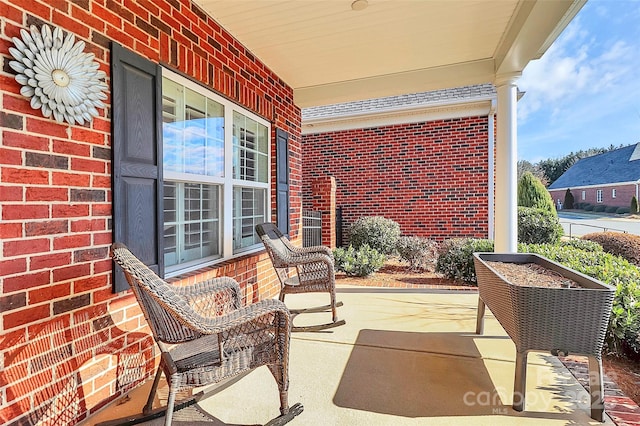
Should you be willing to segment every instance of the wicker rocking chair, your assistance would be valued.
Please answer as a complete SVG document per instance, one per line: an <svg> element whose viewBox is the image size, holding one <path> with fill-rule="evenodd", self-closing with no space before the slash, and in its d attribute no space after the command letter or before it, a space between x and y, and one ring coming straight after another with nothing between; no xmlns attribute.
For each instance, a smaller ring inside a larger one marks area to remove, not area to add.
<svg viewBox="0 0 640 426"><path fill-rule="evenodd" d="M143 409L144 416L150 416L154 397L163 371L169 385L169 395L166 410L155 410L158 416L165 412L165 425L171 425L174 407L181 408L195 401L175 403L178 390L210 385L266 365L276 380L280 395L280 415L268 424L285 424L302 411L301 404L288 407L288 362L291 326L290 312L282 302L270 298L242 308L240 288L235 280L227 277L219 278L186 286L172 286L161 279L132 254L122 243L112 245L112 256L116 263L121 266L143 312L161 352L160 364L147 403Z"/></svg>
<svg viewBox="0 0 640 426"><path fill-rule="evenodd" d="M333 254L328 247L320 246L300 248L293 246L290 242L273 223L256 224L256 231L263 243L270 257L281 284L279 299L284 302L285 294L316 292L328 292L330 296L330 305L290 311L294 316L303 313L322 312L331 310L332 316L332 322L320 325L292 327L292 331L317 331L335 327L346 324L344 320L338 320L336 308L342 306L342 302L336 302L335 289L335 275ZM294 268L297 274L290 274Z"/></svg>

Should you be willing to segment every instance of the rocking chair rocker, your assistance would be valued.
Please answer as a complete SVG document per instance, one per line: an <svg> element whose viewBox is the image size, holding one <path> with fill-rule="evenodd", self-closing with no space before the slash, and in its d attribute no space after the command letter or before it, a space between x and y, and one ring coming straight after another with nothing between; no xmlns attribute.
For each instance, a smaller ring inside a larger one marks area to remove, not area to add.
<svg viewBox="0 0 640 426"><path fill-rule="evenodd" d="M288 364L291 324L290 314L283 302L270 299L242 307L240 287L233 278L224 277L184 286L172 286L160 278L140 261L122 244L115 243L112 247L112 256L115 262L122 267L127 280L132 288L161 352L160 364L143 414L149 417L160 377L163 372L169 384L169 395L165 415L165 426L171 424L174 407L179 408L188 405L194 401L176 403L176 394L181 389L207 386L247 372L260 366L266 365L275 379L280 393L280 415L268 424L285 424L302 411L301 404L288 407Z"/></svg>
<svg viewBox="0 0 640 426"><path fill-rule="evenodd" d="M317 292L329 292L331 303L328 305L297 310L290 310L293 316L303 313L325 312L330 309L332 314L332 322L319 325L292 327L292 331L318 331L346 324L345 320L338 320L336 308L342 306L342 302L336 302L335 289L335 275L333 254L329 248L324 246L318 246L301 248L293 246L290 242L273 223L256 224L256 231L265 246L281 284L281 291L278 299L283 302L286 294ZM293 276L290 272L295 268L297 274Z"/></svg>

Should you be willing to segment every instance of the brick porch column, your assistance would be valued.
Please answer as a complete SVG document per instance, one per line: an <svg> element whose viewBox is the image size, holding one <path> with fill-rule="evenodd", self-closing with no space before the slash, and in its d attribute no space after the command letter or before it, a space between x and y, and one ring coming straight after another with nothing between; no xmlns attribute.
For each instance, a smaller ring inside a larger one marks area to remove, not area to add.
<svg viewBox="0 0 640 426"><path fill-rule="evenodd" d="M332 249L336 247L336 182L334 176L326 176L313 179L312 184L312 208L313 210L322 212L322 245L326 246Z"/></svg>

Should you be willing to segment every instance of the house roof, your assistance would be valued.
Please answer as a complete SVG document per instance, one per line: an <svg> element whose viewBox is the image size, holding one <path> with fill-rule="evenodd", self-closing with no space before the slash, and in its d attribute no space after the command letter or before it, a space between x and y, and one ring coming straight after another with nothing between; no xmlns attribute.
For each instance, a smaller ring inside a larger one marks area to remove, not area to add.
<svg viewBox="0 0 640 426"><path fill-rule="evenodd" d="M309 134L394 125L467 117L484 116L494 113L495 100L497 96L495 87L491 83L461 87L363 100L302 109L302 134Z"/></svg>
<svg viewBox="0 0 640 426"><path fill-rule="evenodd" d="M343 117L366 114L372 112L376 113L411 109L416 107L451 104L470 101L491 99L496 96L496 90L492 83L439 90L371 99L301 109L303 123L310 120Z"/></svg>
<svg viewBox="0 0 640 426"><path fill-rule="evenodd" d="M635 182L640 180L640 143L579 160L554 182L547 189L559 189L579 187L610 184L625 182Z"/></svg>

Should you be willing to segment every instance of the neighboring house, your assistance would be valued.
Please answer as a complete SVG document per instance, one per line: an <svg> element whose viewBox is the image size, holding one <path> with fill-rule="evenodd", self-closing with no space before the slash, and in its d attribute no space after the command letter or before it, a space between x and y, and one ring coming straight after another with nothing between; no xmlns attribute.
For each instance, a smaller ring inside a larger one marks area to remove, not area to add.
<svg viewBox="0 0 640 426"><path fill-rule="evenodd" d="M332 175L336 181L336 206L341 208L344 229L362 216L380 215L398 222L403 234L421 236L440 240L456 237L492 237L493 207L489 200L493 200L494 105L496 94L494 86L487 84L302 109L303 189L303 207L308 208L312 201L312 183L319 178Z"/></svg>
<svg viewBox="0 0 640 426"><path fill-rule="evenodd" d="M632 196L638 198L640 181L640 143L579 160L554 182L548 188L555 203L559 200L563 203L567 188L571 190L575 203L581 203L600 204L608 206L629 207Z"/></svg>

